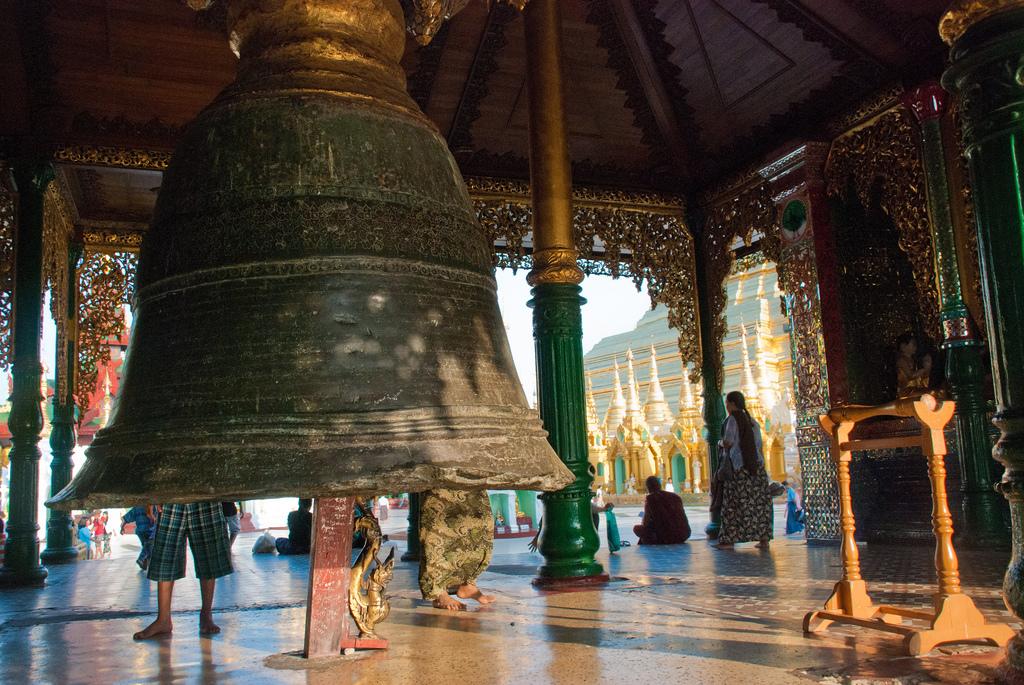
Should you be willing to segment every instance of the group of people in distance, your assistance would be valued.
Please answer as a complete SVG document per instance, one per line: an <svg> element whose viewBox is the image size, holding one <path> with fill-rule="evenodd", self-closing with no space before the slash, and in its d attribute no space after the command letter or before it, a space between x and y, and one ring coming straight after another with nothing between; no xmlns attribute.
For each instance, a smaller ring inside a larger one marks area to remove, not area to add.
<svg viewBox="0 0 1024 685"><path fill-rule="evenodd" d="M79 516L76 522L76 537L80 546L80 554L84 553L84 559L100 559L111 556L109 517L107 511Z"/></svg>
<svg viewBox="0 0 1024 685"><path fill-rule="evenodd" d="M712 479L712 513L720 515L720 528L715 549L730 550L738 543L755 542L757 547L767 550L773 537L774 514L770 481L765 466L761 428L746 409L745 398L741 392L733 391L726 396L727 417L722 426L721 437L718 443L719 466ZM677 494L663 490L659 479L654 475L646 479L647 496L644 507L642 523L633 528L640 545L677 544L689 540L691 531L681 498ZM787 499L787 534L802 532L804 524L803 506L798 493L789 483L784 483ZM596 510L612 509L609 504ZM609 520L609 535L614 524ZM609 545L616 552L617 546ZM598 521L595 513L595 527Z"/></svg>

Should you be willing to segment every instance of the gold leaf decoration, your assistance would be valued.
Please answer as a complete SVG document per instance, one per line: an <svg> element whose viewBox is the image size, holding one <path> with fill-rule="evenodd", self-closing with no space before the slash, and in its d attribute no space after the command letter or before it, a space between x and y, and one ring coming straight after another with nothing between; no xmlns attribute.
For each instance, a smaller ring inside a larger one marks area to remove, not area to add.
<svg viewBox="0 0 1024 685"><path fill-rule="evenodd" d="M54 154L54 161L76 164L154 170L163 171L167 169L171 156L170 152L103 146L79 145L59 146Z"/></svg>
<svg viewBox="0 0 1024 685"><path fill-rule="evenodd" d="M666 305L669 324L678 331L681 355L686 362L699 362L695 280L695 251L694 240L683 220L684 207L681 198L665 194L578 187L573 189L573 219L576 247L580 256L578 264L586 275L600 274L628 278L639 288L646 283L652 303ZM528 183L520 181L469 176L466 180L480 224L494 245L495 267L516 270L532 265L529 244L532 216Z"/></svg>
<svg viewBox="0 0 1024 685"><path fill-rule="evenodd" d="M14 278L14 269L15 207L15 196L1 178L8 172L0 165L0 370L6 371L10 368L11 360L12 329L11 331Z"/></svg>
<svg viewBox="0 0 1024 685"><path fill-rule="evenodd" d="M706 286L713 334L714 348L703 352L717 359L715 385L721 389L723 381L723 343L727 329L725 314L727 300L726 281L733 267L734 255L733 246L738 239L749 245L754 241L755 234L760 234L761 246L767 257L778 263L781 240L778 227L776 206L768 182L761 181L741 189L721 195L718 201L708 207L708 217L702 237L701 248L705 263Z"/></svg>
<svg viewBox="0 0 1024 685"><path fill-rule="evenodd" d="M952 45L974 24L988 17L1011 9L1024 7L1024 0L955 0L952 5L940 20L939 33L946 43Z"/></svg>
<svg viewBox="0 0 1024 685"><path fill-rule="evenodd" d="M891 110L833 142L826 168L828 194L839 197L851 184L860 202L866 207L870 205L873 192L877 186L881 192L880 207L893 221L899 234L899 246L906 255L912 268L919 314L925 331L934 339L941 339L942 331L939 319L939 301L934 266L934 256L926 201L924 172L910 115L902 107Z"/></svg>
<svg viewBox="0 0 1024 685"><path fill-rule="evenodd" d="M68 261L69 244L75 231L70 210L56 183L50 182L44 194L43 219L43 285L51 292L50 309L57 330L56 343L57 357L54 370L57 381L57 395L62 404L68 400L68 386L67 361L68 349L65 343L68 335L67 306L69 294Z"/></svg>
<svg viewBox="0 0 1024 685"><path fill-rule="evenodd" d="M87 246L78 274L79 298L78 381L75 388L76 401L83 415L89 407L91 396L97 385L99 367L110 359L110 337L119 338L124 328L124 306L131 303L137 263L136 255L130 252L104 253Z"/></svg>
<svg viewBox="0 0 1024 685"><path fill-rule="evenodd" d="M407 18L407 29L420 45L426 45L430 43L443 24L468 4L468 0L402 0ZM520 11L524 9L529 0L497 0L511 6Z"/></svg>

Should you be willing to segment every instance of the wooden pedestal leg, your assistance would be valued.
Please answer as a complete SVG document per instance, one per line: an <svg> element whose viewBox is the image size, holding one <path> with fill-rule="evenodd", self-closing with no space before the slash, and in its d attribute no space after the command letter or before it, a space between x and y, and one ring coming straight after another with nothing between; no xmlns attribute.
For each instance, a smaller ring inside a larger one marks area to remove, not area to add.
<svg viewBox="0 0 1024 685"><path fill-rule="evenodd" d="M842 537L841 554L843 569L842 579L836 584L832 594L826 602L822 612L811 612L804 617L803 627L805 632L816 632L826 628L833 622L820 614L840 614L857 618L870 618L875 615L876 609L866 591L866 585L861 576L859 561L859 552L855 539L855 520L852 504L850 464L853 454L848 450L841 450L840 445L847 442L854 425L851 421L835 424L825 415L820 420L822 427L830 434L832 454L837 463L837 476L840 504L841 530ZM899 622L899 619L886 616L883 620L887 622Z"/></svg>
<svg viewBox="0 0 1024 685"><path fill-rule="evenodd" d="M309 658L339 655L348 637L349 623L348 589L350 576L353 529L354 498L320 498L315 501L312 543L310 555L310 571L305 632L304 655Z"/></svg>
<svg viewBox="0 0 1024 685"><path fill-rule="evenodd" d="M1000 647L1005 646L1016 633L1006 624L988 623L971 598L963 593L949 596L936 595L935 600L936 613L930 629L920 631L906 637L905 644L908 654L915 656L927 653L940 644L950 642L968 642L983 641Z"/></svg>
<svg viewBox="0 0 1024 685"><path fill-rule="evenodd" d="M1016 633L1006 624L988 624L969 596L963 594L961 590L957 556L952 542L953 528L946 489L946 471L944 463L946 447L943 429L952 416L954 410L952 402L942 403L934 412L923 402L915 407L918 418L926 427L927 432L923 447L928 463L933 503L933 530L936 541L935 564L939 590L934 599L935 614L929 629L905 637L905 645L909 654L916 656L927 652L943 642L986 641L999 646L1005 645Z"/></svg>

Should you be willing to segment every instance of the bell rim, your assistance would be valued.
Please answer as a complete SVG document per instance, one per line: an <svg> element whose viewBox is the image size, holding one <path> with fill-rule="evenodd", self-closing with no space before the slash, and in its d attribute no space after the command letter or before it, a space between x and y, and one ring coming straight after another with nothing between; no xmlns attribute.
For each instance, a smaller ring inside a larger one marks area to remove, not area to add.
<svg viewBox="0 0 1024 685"><path fill-rule="evenodd" d="M543 436L525 436L512 441L493 436L487 438L465 437L417 442L415 451L402 444L328 446L298 450L277 447L273 452L261 445L237 445L199 449L169 448L136 453L130 457L91 456L70 485L45 503L50 508L70 509L204 501L253 500L286 497L330 497L367 496L384 492L417 492L434 489L516 489L552 491L564 488L575 480L575 476L561 461ZM183 472L217 477L205 479L195 474L187 483L179 480ZM253 477L253 464L260 464L257 478ZM464 459L453 459L451 455L468 454ZM253 482L269 484L256 487ZM211 474L209 464L216 464Z"/></svg>

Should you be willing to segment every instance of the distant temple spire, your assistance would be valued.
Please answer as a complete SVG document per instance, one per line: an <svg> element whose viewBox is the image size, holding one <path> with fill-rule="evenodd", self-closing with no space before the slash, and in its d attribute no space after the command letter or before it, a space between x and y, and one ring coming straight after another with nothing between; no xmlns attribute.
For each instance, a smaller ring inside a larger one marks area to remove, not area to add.
<svg viewBox="0 0 1024 685"><path fill-rule="evenodd" d="M775 355L771 352L766 336L770 335L770 321L763 317L763 312L762 317L755 329L755 348L758 384L762 401L769 405L774 405L778 398L778 388L773 379L777 378L778 372L772 372L768 366L775 361ZM766 305L766 301L762 301L762 306Z"/></svg>
<svg viewBox="0 0 1024 685"><path fill-rule="evenodd" d="M586 395L586 409L588 432L592 432L601 429L600 422L597 411L595 399L593 393L593 386L591 377L589 371L586 375L587 390Z"/></svg>
<svg viewBox="0 0 1024 685"><path fill-rule="evenodd" d="M642 411L639 398L639 393L634 371L632 350L629 348L626 355L627 363L627 378L629 389L629 397L626 412L626 417L636 420L642 418Z"/></svg>
<svg viewBox="0 0 1024 685"><path fill-rule="evenodd" d="M758 421L763 413L762 408L762 403L760 399L760 389L755 381L751 366L745 324L741 323L740 325L741 335L743 374L743 380L742 391L745 397L747 410Z"/></svg>
<svg viewBox="0 0 1024 685"><path fill-rule="evenodd" d="M660 382L658 371L655 347L652 343L650 350L650 378L648 386L646 402L644 406L644 412L647 423L654 430L662 429L669 430L673 419L670 406L666 400Z"/></svg>
<svg viewBox="0 0 1024 685"><path fill-rule="evenodd" d="M614 370L613 373L613 396L608 408L605 418L605 427L606 433L610 435L615 433L624 420L626 413L626 402L624 397L619 374L619 368L617 362L617 357L613 361Z"/></svg>
<svg viewBox="0 0 1024 685"><path fill-rule="evenodd" d="M689 375L689 370L684 361L682 367L679 403L679 416L683 416L684 411L696 410L697 408L694 396L693 387Z"/></svg>

